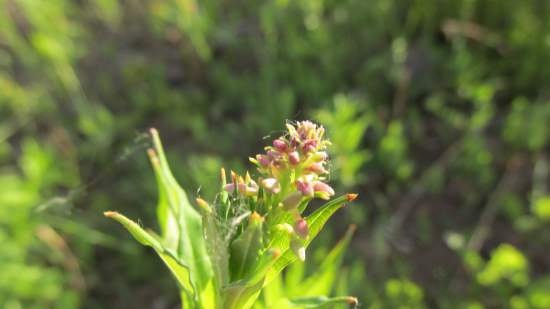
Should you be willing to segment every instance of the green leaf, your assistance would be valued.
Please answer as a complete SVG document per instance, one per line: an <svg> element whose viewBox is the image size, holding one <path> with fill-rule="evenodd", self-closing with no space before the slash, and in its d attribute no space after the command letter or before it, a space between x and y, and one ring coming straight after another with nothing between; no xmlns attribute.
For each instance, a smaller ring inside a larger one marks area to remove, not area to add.
<svg viewBox="0 0 550 309"><path fill-rule="evenodd" d="M211 261L207 252L203 231L202 216L193 208L188 199L185 192L179 185L175 179L169 167L158 133L155 129L151 129L151 133L155 149L148 152L156 174L159 187L159 195L158 216L159 222L163 231L163 238L171 249L177 243L176 250L178 258L188 266L192 284L201 296L206 289L212 289L212 285L213 271ZM176 234L177 238L174 241L171 234Z"/></svg>
<svg viewBox="0 0 550 309"><path fill-rule="evenodd" d="M179 284L184 290L186 294L194 295L194 290L190 280L189 269L178 260L173 253L163 247L161 243L151 234L140 227L137 223L117 212L108 211L103 214L108 217L114 219L124 226L137 241L142 245L152 247L167 266L174 276Z"/></svg>
<svg viewBox="0 0 550 309"><path fill-rule="evenodd" d="M338 277L344 253L350 242L352 236L356 228L354 224L348 228L348 229L345 235L329 253L322 263L318 270L314 274L303 281L302 285L305 289L300 290L302 296L325 295L330 294L337 277Z"/></svg>
<svg viewBox="0 0 550 309"><path fill-rule="evenodd" d="M219 221L215 214L207 203L200 198L197 198L197 203L200 207L203 220L203 224L207 250L212 261L213 270L216 278L217 286L225 286L229 281L229 260L228 243L225 239L224 235L220 229Z"/></svg>
<svg viewBox="0 0 550 309"><path fill-rule="evenodd" d="M352 201L357 196L354 194L346 194L328 202L315 211L308 217L306 219L309 229L309 236L305 243L306 249L309 244L318 234L330 217L347 202ZM273 267L267 272L265 283L269 283L276 276L288 265L296 260L296 257L292 251L287 248L279 259L275 263Z"/></svg>
<svg viewBox="0 0 550 309"><path fill-rule="evenodd" d="M257 262L261 253L260 251L263 247L263 232L262 228L264 219L256 213L253 213L250 217L248 225L241 235L231 244L231 255L230 259L231 271L231 280L236 281L242 279L249 274L253 267Z"/></svg>
<svg viewBox="0 0 550 309"><path fill-rule="evenodd" d="M262 280L251 286L244 282L239 282L233 283L229 285L223 289L224 298L224 302L223 309L246 309L251 307L258 296L263 286L264 281Z"/></svg>
<svg viewBox="0 0 550 309"><path fill-rule="evenodd" d="M281 299L284 297L283 284L282 276L277 276L266 286L262 290L262 302L265 306L263 307L270 308L274 308L273 306Z"/></svg>
<svg viewBox="0 0 550 309"><path fill-rule="evenodd" d="M305 288L302 284L303 280L305 279L306 263L292 263L285 268L284 279L284 284L286 296L311 296L309 295L301 295L296 293L300 293L301 289ZM282 276L276 276L279 277L284 277ZM292 292L295 292L293 295Z"/></svg>
<svg viewBox="0 0 550 309"><path fill-rule="evenodd" d="M224 308L233 308L237 309L245 308L249 308L254 304L262 289L266 273L273 265L279 256L281 254L276 250L268 250L262 254L256 265L252 270L247 278L238 281L231 284L224 289Z"/></svg>
<svg viewBox="0 0 550 309"><path fill-rule="evenodd" d="M158 194L158 199L156 211L158 223L160 227L164 245L174 250L177 250L179 233L177 220L175 215L175 211L171 209L167 194L163 182L163 178L159 159L156 152L151 149L148 152L149 157L153 167L154 167L157 186Z"/></svg>

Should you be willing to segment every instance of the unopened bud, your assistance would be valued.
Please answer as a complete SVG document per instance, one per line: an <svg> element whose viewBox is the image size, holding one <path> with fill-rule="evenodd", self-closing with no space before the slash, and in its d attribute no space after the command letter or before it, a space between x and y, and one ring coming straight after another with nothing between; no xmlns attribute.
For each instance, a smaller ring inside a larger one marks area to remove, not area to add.
<svg viewBox="0 0 550 309"><path fill-rule="evenodd" d="M286 142L284 140L280 139L277 139L273 141L273 147L279 151L281 152L285 152L287 150L288 146Z"/></svg>
<svg viewBox="0 0 550 309"><path fill-rule="evenodd" d="M317 145L317 141L313 139L312 139L305 141L302 146L302 150L306 153L308 153L316 150Z"/></svg>
<svg viewBox="0 0 550 309"><path fill-rule="evenodd" d="M296 151L294 151L288 154L288 159L291 164L294 165L298 164L300 161L299 153Z"/></svg>
<svg viewBox="0 0 550 309"><path fill-rule="evenodd" d="M246 195L247 189L247 187L245 183L243 182L241 182L237 184L237 188L238 192L242 195Z"/></svg>
<svg viewBox="0 0 550 309"><path fill-rule="evenodd" d="M246 196L254 196L258 194L258 192L259 188L256 182L252 180L250 180L249 184L245 186L245 192Z"/></svg>
<svg viewBox="0 0 550 309"><path fill-rule="evenodd" d="M302 193L302 195L309 197L313 197L314 193L314 189L312 184L310 182L298 180L296 182L296 186L298 190Z"/></svg>
<svg viewBox="0 0 550 309"><path fill-rule="evenodd" d="M224 190L228 192L229 193L233 193L235 190L235 184L233 183L229 183L224 186Z"/></svg>
<svg viewBox="0 0 550 309"><path fill-rule="evenodd" d="M331 187L327 184L320 181L316 181L313 185L313 186L315 193L319 195L319 197L323 198L324 199L328 199L335 194L335 193L332 187Z"/></svg>
<svg viewBox="0 0 550 309"><path fill-rule="evenodd" d="M321 162L317 162L319 163L314 163L309 166L308 169L309 170L315 173L320 175L321 174L325 174L329 172L323 167L323 166Z"/></svg>
<svg viewBox="0 0 550 309"><path fill-rule="evenodd" d="M296 238L293 238L290 243L290 247L298 259L303 262L304 260L305 262L306 254L305 248L302 241Z"/></svg>
<svg viewBox="0 0 550 309"><path fill-rule="evenodd" d="M257 155L256 158L260 165L264 167L265 167L269 166L270 162L270 160L268 156L264 155Z"/></svg>
<svg viewBox="0 0 550 309"><path fill-rule="evenodd" d="M306 220L302 218L300 218L295 222L294 227L293 226L295 232L300 238L305 239L306 239L309 233L309 229Z"/></svg>
<svg viewBox="0 0 550 309"><path fill-rule="evenodd" d="M282 154L276 151L271 150L267 152L267 155L268 157L271 161L279 159L281 155Z"/></svg>
<svg viewBox="0 0 550 309"><path fill-rule="evenodd" d="M273 178L266 178L261 181L262 186L269 192L275 194L279 193L281 189L280 185L277 179Z"/></svg>

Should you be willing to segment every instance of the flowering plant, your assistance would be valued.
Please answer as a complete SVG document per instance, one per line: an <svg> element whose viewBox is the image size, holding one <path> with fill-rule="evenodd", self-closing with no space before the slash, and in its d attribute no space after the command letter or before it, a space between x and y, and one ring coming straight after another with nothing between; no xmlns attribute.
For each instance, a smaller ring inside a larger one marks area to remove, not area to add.
<svg viewBox="0 0 550 309"><path fill-rule="evenodd" d="M336 192L326 183L329 172L326 167L328 159L326 148L331 144L324 136L324 128L309 121L287 124L287 132L265 148L265 153L249 159L256 165L260 176L254 180L248 172L242 176L232 171L228 180L225 170L221 170L221 184L220 192L211 204L200 198L195 199L196 208L191 205L184 190L180 187L171 172L157 130L150 129L154 147L148 151L156 176L159 192L157 214L161 235L142 229L138 224L119 213L108 210L105 215L121 223L141 244L152 247L170 270L179 285L183 308L239 309L252 307L263 287L276 278L285 267L297 260L304 261L306 257L306 249L335 211L356 198L357 194L346 194L330 200ZM309 308L341 302L357 305L357 300L352 297L332 298L321 296L290 300L288 305L300 308ZM301 215L314 197L328 201L305 218Z"/></svg>

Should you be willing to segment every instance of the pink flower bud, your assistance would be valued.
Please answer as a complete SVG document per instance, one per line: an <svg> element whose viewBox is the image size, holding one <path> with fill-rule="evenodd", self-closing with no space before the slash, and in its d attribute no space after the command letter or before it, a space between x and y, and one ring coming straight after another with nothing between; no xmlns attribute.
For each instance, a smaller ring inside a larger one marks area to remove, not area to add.
<svg viewBox="0 0 550 309"><path fill-rule="evenodd" d="M224 186L224 190L228 192L229 193L233 193L235 190L235 184L233 183L229 183Z"/></svg>
<svg viewBox="0 0 550 309"><path fill-rule="evenodd" d="M248 196L253 196L257 195L259 190L259 186L257 184L254 180L249 180L248 186L247 184L245 187L245 195Z"/></svg>
<svg viewBox="0 0 550 309"><path fill-rule="evenodd" d="M293 227L296 234L303 239L306 239L309 233L309 229L306 221L302 218L300 218L295 222L294 227Z"/></svg>
<svg viewBox="0 0 550 309"><path fill-rule="evenodd" d="M319 163L314 163L309 166L308 169L310 171L315 173L319 175L328 173L328 172L323 166L322 162L317 162Z"/></svg>
<svg viewBox="0 0 550 309"><path fill-rule="evenodd" d="M308 139L310 140L307 140L303 143L302 148L303 152L307 153L310 152L315 151L317 146L317 140L312 139Z"/></svg>
<svg viewBox="0 0 550 309"><path fill-rule="evenodd" d="M278 153L280 152L269 150L271 151L267 151L267 155L270 160L273 161L279 159L281 157L281 153Z"/></svg>
<svg viewBox="0 0 550 309"><path fill-rule="evenodd" d="M311 183L306 181L297 180L296 182L296 186L297 188L304 196L313 197L314 193L314 189Z"/></svg>
<svg viewBox="0 0 550 309"><path fill-rule="evenodd" d="M280 139L277 139L273 141L273 147L277 150L281 152L285 152L287 150L288 146L286 142L284 140Z"/></svg>
<svg viewBox="0 0 550 309"><path fill-rule="evenodd" d="M331 187L327 184L320 181L316 181L313 185L313 186L315 193L319 193L319 196L324 199L328 199L335 194L335 193L332 187Z"/></svg>
<svg viewBox="0 0 550 309"><path fill-rule="evenodd" d="M258 189L260 189L256 186L247 186L246 191L246 196L254 196L258 194Z"/></svg>
<svg viewBox="0 0 550 309"><path fill-rule="evenodd" d="M246 195L247 189L247 187L245 183L238 183L237 185L237 189L240 194L242 195Z"/></svg>
<svg viewBox="0 0 550 309"><path fill-rule="evenodd" d="M300 161L300 159L299 155L297 151L294 151L288 154L288 158L289 162L293 165L297 165Z"/></svg>
<svg viewBox="0 0 550 309"><path fill-rule="evenodd" d="M273 178L265 178L267 179L263 179L261 183L264 188L269 192L275 194L279 193L281 188L280 189L280 185L277 179Z"/></svg>
<svg viewBox="0 0 550 309"><path fill-rule="evenodd" d="M257 160L260 164L261 165L265 167L269 166L270 162L270 160L268 156L266 155L257 155L256 158Z"/></svg>

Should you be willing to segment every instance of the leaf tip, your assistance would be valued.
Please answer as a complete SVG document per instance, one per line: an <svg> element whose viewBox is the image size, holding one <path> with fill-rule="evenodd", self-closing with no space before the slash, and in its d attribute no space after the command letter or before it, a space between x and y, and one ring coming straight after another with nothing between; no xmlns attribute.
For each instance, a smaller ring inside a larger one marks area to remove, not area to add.
<svg viewBox="0 0 550 309"><path fill-rule="evenodd" d="M113 218L119 215L119 213L115 211L106 211L102 214L104 214L104 216L111 218Z"/></svg>
<svg viewBox="0 0 550 309"><path fill-rule="evenodd" d="M153 137L158 135L158 130L156 128L152 127L150 129L149 127L149 132L152 137L153 135Z"/></svg>
<svg viewBox="0 0 550 309"><path fill-rule="evenodd" d="M358 197L358 194L356 193L350 193L346 195L346 197L348 201L348 202L352 202L354 200Z"/></svg>
<svg viewBox="0 0 550 309"><path fill-rule="evenodd" d="M210 213L211 211L210 205L203 199L199 197L200 198L196 198L196 202L200 208L204 210L205 212Z"/></svg>
<svg viewBox="0 0 550 309"><path fill-rule="evenodd" d="M250 216L250 222L252 222L259 223L264 222L264 217L261 216L261 215L254 211Z"/></svg>
<svg viewBox="0 0 550 309"><path fill-rule="evenodd" d="M345 298L348 303L349 304L355 307L358 305L358 299L356 297L352 297L350 296Z"/></svg>
<svg viewBox="0 0 550 309"><path fill-rule="evenodd" d="M226 177L226 172L224 168L225 167L221 167L220 172L220 180L221 178L222 188L225 185L227 180L226 179L227 175Z"/></svg>

